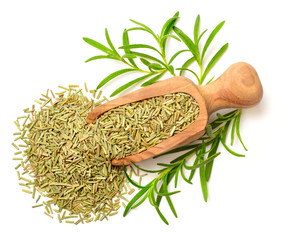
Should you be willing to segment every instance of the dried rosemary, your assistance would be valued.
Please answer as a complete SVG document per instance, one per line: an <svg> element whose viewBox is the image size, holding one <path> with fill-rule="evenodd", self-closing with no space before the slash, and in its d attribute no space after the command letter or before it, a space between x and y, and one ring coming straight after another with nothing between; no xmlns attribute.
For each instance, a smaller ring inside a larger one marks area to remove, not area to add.
<svg viewBox="0 0 284 240"><path fill-rule="evenodd" d="M27 115L18 118L15 123L19 131L14 134L16 137L15 142L22 140L23 144L12 143L16 150L15 154L23 157L14 157L13 160L19 160L20 164L16 168L22 167L22 174L17 170L18 180L25 181L19 184L24 187L23 192L31 194L34 199L36 192L48 199L40 204L35 204L33 208L41 206L45 209L45 214L53 219L53 211L58 213L59 222L73 223L75 224L107 219L111 216L115 215L120 207L120 200L129 201L123 195L131 195L135 190L126 182L121 168L112 166L110 162L113 158L120 158L143 151L157 144L171 136L185 129L197 119L199 111L199 107L196 101L190 95L183 93L176 93L152 98L118 107L103 114L93 124L87 125L85 120L89 112L95 107L108 100L104 97L97 102L88 99L76 85L69 85L69 89L61 86L64 91L55 94L51 91L52 97L48 96L49 91L36 101L40 103L40 110L36 111L34 106L30 109L23 110ZM142 176L131 167L130 174L134 173L139 179L140 184ZM78 218L77 221L65 220L70 218ZM31 179L23 177L27 173ZM86 84L84 89L88 91ZM38 196L36 203L40 200ZM58 207L53 209L52 205Z"/></svg>
<svg viewBox="0 0 284 240"><path fill-rule="evenodd" d="M70 85L69 88L60 87L65 91L54 94L51 90L52 97L48 96L48 90L38 102L41 103L39 111L36 111L34 106L30 109L25 109L26 116L16 119L15 124L20 132L12 145L17 149L16 155L20 154L24 157L16 157L12 159L22 161L16 168L22 167L23 173L16 172L20 181L24 181L21 185L28 188L33 187L31 190L23 189L23 191L30 194L35 198L35 192L47 198L47 201L33 207L44 206L46 211L44 213L52 218L52 206L57 207L54 211L59 213L59 222L71 217L66 215L65 210L72 216L80 219L75 223L84 222L90 222L93 216L102 215L104 220L110 215L114 215L120 207L120 201L114 202L114 198L119 196L124 186L124 176L120 168L111 166L109 159L100 153L100 148L95 139L94 125L87 126L85 120L89 112L103 101L94 102L82 94L82 90L77 88L75 85ZM23 177L24 174L28 174L30 179ZM21 140L22 144L15 144Z"/></svg>
<svg viewBox="0 0 284 240"><path fill-rule="evenodd" d="M136 154L156 145L169 137L182 131L189 127L197 118L199 113L199 106L193 97L185 93L174 93L166 95L155 97L141 101L124 105L110 110L99 117L94 123L97 134L95 137L101 148L101 154L110 159L116 158L118 159L130 155Z"/></svg>

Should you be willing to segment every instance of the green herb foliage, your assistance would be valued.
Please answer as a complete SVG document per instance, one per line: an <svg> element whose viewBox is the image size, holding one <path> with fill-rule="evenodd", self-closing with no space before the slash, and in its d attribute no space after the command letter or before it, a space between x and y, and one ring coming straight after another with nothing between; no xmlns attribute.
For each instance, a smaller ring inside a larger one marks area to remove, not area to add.
<svg viewBox="0 0 284 240"><path fill-rule="evenodd" d="M135 84L144 81L141 86L146 86L156 82L167 72L168 72L175 76L174 69L172 62L179 54L189 50L183 50L173 55L168 62L166 52L166 45L169 38L180 40L177 36L171 34L172 29L178 18L179 13L177 12L173 17L166 21L162 28L160 34L156 34L151 28L137 21L131 20L136 26L132 28L124 30L122 37L122 41L123 45L118 48L123 50L124 54L119 54L112 43L107 29L105 30L105 34L108 45L108 47L96 41L89 38L83 38L86 42L104 53L104 55L97 55L85 61L87 62L99 59L111 59L123 62L127 67L110 74L106 77L98 84L97 89L101 88L110 81L123 74L134 71L142 73L143 75L123 85L114 91L110 96L114 96L125 90ZM136 31L144 31L152 36L157 47L152 46L145 44L130 44L129 39L129 33ZM150 55L141 51L139 51L145 49L153 51L154 55ZM140 64L136 63L138 58ZM142 64L142 68L138 66Z"/></svg>
<svg viewBox="0 0 284 240"><path fill-rule="evenodd" d="M169 196L180 192L178 191L168 192L168 186L171 180L174 179L174 186L177 187L178 178L182 178L187 183L192 184L192 179L197 168L199 172L201 187L204 199L206 202L208 197L207 184L211 175L213 165L215 158L221 154L221 152L217 152L220 145L224 145L225 149L235 156L244 157L244 155L234 152L225 142L229 130L231 127L231 133L232 145L234 140L234 134L239 131L239 124L237 124L241 115L241 110L236 110L224 115L218 114L218 118L208 125L208 131L203 137L193 144L175 149L154 158L160 157L166 154L181 152L187 151L186 152L174 159L168 164L157 163L163 168L156 170L150 170L144 169L133 163L138 169L146 172L159 174L157 177L145 186L138 186L129 178L130 182L137 187L141 188L140 192L137 193L129 203L125 209L124 216L129 212L129 210L139 205L148 198L150 203L155 207L164 222L168 223L166 219L162 214L159 207L162 197L165 197L173 213L177 218L177 213ZM188 163L193 160L193 165ZM239 134L238 136L240 141L242 141Z"/></svg>
<svg viewBox="0 0 284 240"><path fill-rule="evenodd" d="M123 62L128 67L110 74L98 84L97 88L99 89L112 80L123 74L130 72L139 72L143 75L124 84L114 91L110 96L115 96L135 84L143 82L140 87L143 87L155 83L167 72L176 77L176 71L180 75L184 75L185 72L189 72L195 76L199 85L204 83L211 69L224 53L228 47L228 43L225 44L208 60L208 50L215 37L224 25L225 20L218 24L209 34L201 48L201 39L205 38L207 30L200 31L200 16L198 15L195 21L193 32L193 38L189 37L186 33L175 25L179 16L178 11L172 18L168 19L162 27L160 34L156 34L151 28L137 21L131 20L135 27L124 30L122 40L123 45L116 50L111 41L107 29L105 32L108 47L89 38L83 38L86 42L105 53L104 55L94 56L85 62L106 58ZM157 174L157 176L145 186L141 186L130 179L124 166L125 174L129 181L140 190L131 200L126 207L124 213L124 217L132 209L137 207L143 203L147 199L156 210L158 214L165 223L168 224L167 220L160 210L161 199L165 198L174 216L177 217L177 213L171 200L171 196L181 191L169 191L169 184L173 180L176 189L179 177L191 185L197 169L199 169L199 175L203 197L206 203L208 196L207 184L210 178L214 162L217 156L222 153L218 150L221 145L231 154L238 157L244 157L244 155L237 153L231 149L236 136L245 149L239 130L240 126L240 120L242 111L238 109L223 115L217 112L217 118L208 125L206 129L206 134L198 140L189 145L175 149L156 157L160 157L166 154L181 152L183 153L168 164L158 163L161 168L158 170L152 170L144 169L133 163L139 169L146 172ZM155 46L141 43L135 44L130 43L129 37L129 33L134 31L143 31L153 37L153 42ZM181 44L182 48L170 57L167 55L167 41L170 37ZM182 54L189 55L182 65L177 67L173 65L174 60ZM153 55L143 52L145 49L153 51ZM124 54L119 54L117 50L123 50ZM194 62L198 67L198 72L194 68ZM228 138L230 134L230 144L227 144ZM211 77L207 84L215 78ZM143 67L138 67L142 63Z"/></svg>

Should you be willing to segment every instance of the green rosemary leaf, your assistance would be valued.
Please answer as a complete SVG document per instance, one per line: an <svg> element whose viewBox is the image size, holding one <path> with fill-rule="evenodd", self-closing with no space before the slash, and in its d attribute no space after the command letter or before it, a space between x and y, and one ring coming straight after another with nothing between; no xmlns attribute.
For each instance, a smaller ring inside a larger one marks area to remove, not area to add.
<svg viewBox="0 0 284 240"><path fill-rule="evenodd" d="M137 58L138 57L134 54L128 53L130 54L125 54L121 57L124 58L126 58L130 60L131 59Z"/></svg>
<svg viewBox="0 0 284 240"><path fill-rule="evenodd" d="M203 31L200 35L198 39L198 43L199 43L202 37L207 31L207 29ZM202 60L203 60L203 59L202 58Z"/></svg>
<svg viewBox="0 0 284 240"><path fill-rule="evenodd" d="M225 117L221 114L218 112L217 111L216 116L220 119L225 119Z"/></svg>
<svg viewBox="0 0 284 240"><path fill-rule="evenodd" d="M163 182L163 186L162 184L163 190L164 193L168 193L167 186L168 188L169 180L169 175L168 173L165 177L164 175ZM167 195L165 195L167 201L170 208L173 213L174 216L177 217L177 214L173 204L170 197Z"/></svg>
<svg viewBox="0 0 284 240"><path fill-rule="evenodd" d="M231 146L232 146L234 142L234 138L236 129L236 125L237 117L235 117L235 118L232 125L231 132Z"/></svg>
<svg viewBox="0 0 284 240"><path fill-rule="evenodd" d="M160 60L157 58L147 54L138 52L135 51L135 53L133 50L132 54L134 54L139 57L143 57L141 58L152 60L158 63L160 63L160 64L165 66L166 67L165 63Z"/></svg>
<svg viewBox="0 0 284 240"><path fill-rule="evenodd" d="M150 170L143 168L142 168L135 163L131 161L131 162L134 166L140 170L145 171L143 172L153 173L157 173L162 171L160 170Z"/></svg>
<svg viewBox="0 0 284 240"><path fill-rule="evenodd" d="M191 145L190 145L178 148L170 151L163 154L159 155L160 156L171 153L175 153L181 151L192 149L194 149L181 155L176 158L170 162L172 164L180 161L184 159L186 159L192 156L197 151L201 149L202 145L200 144L193 144ZM204 144L209 145L214 142L214 139L212 139ZM209 149L208 152L210 151ZM190 166L189 169L191 168ZM158 157L157 155L156 157Z"/></svg>
<svg viewBox="0 0 284 240"><path fill-rule="evenodd" d="M180 191L166 192L167 193L156 191L157 194L163 196L168 196L173 195L180 192Z"/></svg>
<svg viewBox="0 0 284 240"><path fill-rule="evenodd" d="M153 157L154 159L162 156L165 155L179 152L192 149L197 147L198 146L200 145L198 144L192 144L190 145L184 146L176 148L167 152L161 154ZM170 162L172 163L175 161Z"/></svg>
<svg viewBox="0 0 284 240"><path fill-rule="evenodd" d="M158 39L156 35L153 31L152 29L151 29L147 26L146 25L136 21L132 20L129 20L132 22L142 27L142 28L143 29L138 28L134 29L135 28L129 29L128 30L128 31L133 30L142 30L142 29L146 31L149 32L158 42Z"/></svg>
<svg viewBox="0 0 284 240"><path fill-rule="evenodd" d="M103 86L110 81L116 77L128 72L135 71L136 71L136 69L128 68L126 69L122 69L115 72L109 75L105 78L98 84L97 89L101 88Z"/></svg>
<svg viewBox="0 0 284 240"><path fill-rule="evenodd" d="M207 202L208 196L207 184L205 172L205 167L203 166L199 168L200 177L200 181L203 195L204 201Z"/></svg>
<svg viewBox="0 0 284 240"><path fill-rule="evenodd" d="M127 45L119 47L119 49L134 49L141 48L150 49L155 51L161 55L161 52L160 54L159 50L152 46L145 44L129 44L131 45Z"/></svg>
<svg viewBox="0 0 284 240"><path fill-rule="evenodd" d="M208 195L207 184L205 170L205 166L200 166L199 169L200 180L202 192L203 194L204 201L207 202ZM205 145L203 141L202 146L202 147L200 151L200 155L198 156L200 161L200 164L204 163L204 162Z"/></svg>
<svg viewBox="0 0 284 240"><path fill-rule="evenodd" d="M173 27L173 28L175 32L186 45L188 48L192 53L195 58L195 59L199 64L200 62L199 54L198 50L195 45L193 41L180 29L176 27Z"/></svg>
<svg viewBox="0 0 284 240"><path fill-rule="evenodd" d="M174 182L175 189L177 187L178 179L180 171L182 167L182 164L181 164L177 167L175 175L175 184Z"/></svg>
<svg viewBox="0 0 284 240"><path fill-rule="evenodd" d="M183 169L183 165L182 164L180 172L182 177L184 180L186 182L190 184L192 184L192 182L187 179L184 173Z"/></svg>
<svg viewBox="0 0 284 240"><path fill-rule="evenodd" d="M221 120L219 119L217 119L212 122L210 124L213 130L216 129L226 121L226 120L219 121Z"/></svg>
<svg viewBox="0 0 284 240"><path fill-rule="evenodd" d="M113 55L113 51L107 47L100 43L92 39L84 37L83 40L87 43L96 48L110 55Z"/></svg>
<svg viewBox="0 0 284 240"><path fill-rule="evenodd" d="M231 120L235 118L235 114L236 114L238 110L233 110L235 111L232 111L224 115L222 115L218 113L216 114L218 118L209 124L212 126L212 129L215 129L225 122Z"/></svg>
<svg viewBox="0 0 284 240"><path fill-rule="evenodd" d="M131 179L127 173L124 164L123 166L123 170L125 174L125 175L131 184L139 188L148 188L145 186L141 186L136 183Z"/></svg>
<svg viewBox="0 0 284 240"><path fill-rule="evenodd" d="M206 134L209 136L207 137L213 138L214 137L212 127L209 123L206 128Z"/></svg>
<svg viewBox="0 0 284 240"><path fill-rule="evenodd" d="M117 52L110 38L107 28L105 28L105 33L106 39L108 43L114 54L115 55L119 57L120 57L119 53Z"/></svg>
<svg viewBox="0 0 284 240"><path fill-rule="evenodd" d="M228 120L232 117L236 117L235 116L238 111L239 110L236 110L232 111L226 114L222 115L220 113L216 113L216 115L219 119L220 118L224 120Z"/></svg>
<svg viewBox="0 0 284 240"><path fill-rule="evenodd" d="M155 70L160 70L164 69L160 64L156 63L152 63L148 66L150 71Z"/></svg>
<svg viewBox="0 0 284 240"><path fill-rule="evenodd" d="M176 76L174 71L174 67L171 65L169 65L168 68L167 68L170 73L174 76Z"/></svg>
<svg viewBox="0 0 284 240"><path fill-rule="evenodd" d="M127 29L128 32L133 31L145 31L151 34L152 34L152 32L142 27L135 27Z"/></svg>
<svg viewBox="0 0 284 240"><path fill-rule="evenodd" d="M186 159L193 155L195 153L196 149L194 149L181 155L176 158L170 162L172 164L180 161L184 159Z"/></svg>
<svg viewBox="0 0 284 240"><path fill-rule="evenodd" d="M245 157L245 155L237 153L230 149L226 144L223 138L222 137L220 138L221 142L227 151L233 155L239 157Z"/></svg>
<svg viewBox="0 0 284 240"><path fill-rule="evenodd" d="M130 44L129 41L128 31L126 29L125 31L124 29L122 38L123 46L129 45ZM137 66L134 60L132 59L134 58L128 58L129 62L135 67L137 67ZM124 50L125 54L132 54L132 53L129 49L125 48Z"/></svg>
<svg viewBox="0 0 284 240"><path fill-rule="evenodd" d="M219 59L226 50L228 47L228 43L226 43L226 44L222 46L219 50L213 57L208 64L202 76L201 80L201 84L202 84L209 71L210 71L213 66Z"/></svg>
<svg viewBox="0 0 284 240"><path fill-rule="evenodd" d="M243 112L239 111L241 112L237 115L236 128L236 133L238 137L238 138L242 145L245 150L247 151L247 149L244 144L241 137L239 129L240 120L241 114Z"/></svg>
<svg viewBox="0 0 284 240"><path fill-rule="evenodd" d="M189 176L188 180L190 183L193 178L195 173L196 168L193 168L193 170L192 168ZM194 160L193 166L196 166L198 164L199 160L196 156L195 162ZM188 167L184 161L183 168L184 166L187 170L188 168Z"/></svg>
<svg viewBox="0 0 284 240"><path fill-rule="evenodd" d="M154 73L150 73L135 79L123 85L117 89L110 95L111 97L115 96L128 88L133 85L143 80L148 78L153 75L154 75Z"/></svg>
<svg viewBox="0 0 284 240"><path fill-rule="evenodd" d="M143 198L137 203L130 208L132 209L137 208L139 206L146 200L148 196L147 195L146 193Z"/></svg>
<svg viewBox="0 0 284 240"><path fill-rule="evenodd" d="M190 51L186 49L185 50L181 50L177 52L170 58L169 63L170 65L172 63L177 56L184 52Z"/></svg>
<svg viewBox="0 0 284 240"><path fill-rule="evenodd" d="M85 61L85 63L95 60L100 59L109 59L118 60L118 59L112 56L108 55L97 55L99 56L95 56L90 58Z"/></svg>
<svg viewBox="0 0 284 240"><path fill-rule="evenodd" d="M211 123L210 124L212 127L212 129L217 129L220 125L224 124L227 120L223 120L217 119L215 120ZM216 131L221 131L221 129L219 129ZM229 118L228 120L230 120Z"/></svg>
<svg viewBox="0 0 284 240"><path fill-rule="evenodd" d="M201 153L200 156L204 156L209 153L210 153L210 151L218 144L213 140L217 139L215 137L211 139L210 142L211 143L212 141L212 144L209 150L205 151L202 155ZM207 148L208 145L211 145L207 143L209 142L207 142L203 141ZM219 137L220 136L218 132L217 137Z"/></svg>
<svg viewBox="0 0 284 240"><path fill-rule="evenodd" d="M228 120L224 126L224 127L222 131L222 137L225 142L226 140L226 138L230 124L231 124L231 120Z"/></svg>
<svg viewBox="0 0 284 240"><path fill-rule="evenodd" d="M205 54L209 46L216 35L218 33L225 23L225 21L222 21L221 23L217 25L213 31L212 31L207 40L203 48L202 54L201 56L201 60L203 61Z"/></svg>
<svg viewBox="0 0 284 240"><path fill-rule="evenodd" d="M199 83L200 81L199 76L192 70L191 69L183 68L177 68L177 70L187 71L191 72L197 79Z"/></svg>
<svg viewBox="0 0 284 240"><path fill-rule="evenodd" d="M185 64L182 65L181 69L185 69L186 68L196 60L195 57L192 57L190 58L183 63ZM185 70L181 70L179 75L182 76L182 75L184 71Z"/></svg>
<svg viewBox="0 0 284 240"><path fill-rule="evenodd" d="M140 86L143 87L150 85L154 83L159 79L165 74L165 71L155 76L149 80L145 82Z"/></svg>
<svg viewBox="0 0 284 240"><path fill-rule="evenodd" d="M235 117L234 114L233 116L223 119L215 119L217 120L213 122L217 124L218 123L220 123L222 124L228 121L232 121Z"/></svg>
<svg viewBox="0 0 284 240"><path fill-rule="evenodd" d="M210 82L214 80L215 76L213 76L210 80L206 82L206 85L210 83Z"/></svg>
<svg viewBox="0 0 284 240"><path fill-rule="evenodd" d="M210 152L208 154L208 158L210 159L213 157L211 156L216 156L216 153L218 149L220 141L220 137L218 135L215 139L215 140L212 144L212 146ZM210 162L206 164L205 171L206 181L208 182L210 178L214 162L214 157Z"/></svg>
<svg viewBox="0 0 284 240"><path fill-rule="evenodd" d="M203 166L214 160L214 158L215 158L221 153L217 153L213 154L201 163L198 163L199 159L198 157L200 156L197 157L193 165L191 166L189 166L184 163L183 166L184 167L189 170L194 170Z"/></svg>
<svg viewBox="0 0 284 240"><path fill-rule="evenodd" d="M162 178L162 181L166 181L167 186L169 183L170 183L174 176L174 172L172 171L170 171L167 178ZM156 202L158 206L160 206L160 202L161 202L163 196L159 195L157 195ZM164 188L163 183L160 187L159 192L164 192Z"/></svg>
<svg viewBox="0 0 284 240"><path fill-rule="evenodd" d="M199 38L198 34L199 32L200 16L201 15L198 15L195 22L194 29L194 41L197 48L198 48Z"/></svg>
<svg viewBox="0 0 284 240"><path fill-rule="evenodd" d="M168 192L167 187L166 187L165 186L164 184L166 184L166 186L168 185L168 184L167 180L163 179L162 179L163 181L163 189L162 191L158 191L157 188L157 183L154 187L154 189L157 194L161 196L168 196L181 192L179 191Z"/></svg>
<svg viewBox="0 0 284 240"><path fill-rule="evenodd" d="M172 167L178 165L176 164L171 164L161 163L157 163L158 166L168 167Z"/></svg>
<svg viewBox="0 0 284 240"><path fill-rule="evenodd" d="M161 212L159 208L157 207L155 207L156 210L158 214L163 221L164 223L168 225L169 224L167 220Z"/></svg>
<svg viewBox="0 0 284 240"><path fill-rule="evenodd" d="M172 32L173 27L178 19L179 13L178 11L173 17L166 21L166 22L163 26L160 35L161 41L162 51L165 52L165 50L167 39L168 37L172 37L176 39L176 40L180 40L174 37L176 36L170 35L171 30Z"/></svg>
<svg viewBox="0 0 284 240"><path fill-rule="evenodd" d="M144 65L148 67L148 66L152 63L147 60L143 58L140 58L140 60Z"/></svg>
<svg viewBox="0 0 284 240"><path fill-rule="evenodd" d="M170 34L168 34L164 36L163 37L161 40L161 44L163 44L168 38L172 38L180 42L181 41L177 36Z"/></svg>
<svg viewBox="0 0 284 240"><path fill-rule="evenodd" d="M156 200L156 202L159 208L162 198L164 197L161 195L157 195ZM159 192L163 192L164 191L163 188L163 183L160 187ZM173 174L169 174L171 175L172 178L173 176ZM172 179L169 180L169 181L170 182Z"/></svg>
<svg viewBox="0 0 284 240"><path fill-rule="evenodd" d="M157 183L157 179L155 180L154 181L153 186L150 188L147 194L148 196L149 202L152 206L157 207L158 207L157 203L156 202L154 193L155 191L154 192L154 187Z"/></svg>
<svg viewBox="0 0 284 240"><path fill-rule="evenodd" d="M152 181L148 183L145 187L146 188L141 189L129 202L126 206L125 210L124 211L123 216L125 217L134 204L149 190L149 188L152 184L154 180L152 180Z"/></svg>
<svg viewBox="0 0 284 240"><path fill-rule="evenodd" d="M166 21L167 22L163 25L160 35L161 38L169 34L171 31L178 18L179 14L179 12L176 12L174 16Z"/></svg>

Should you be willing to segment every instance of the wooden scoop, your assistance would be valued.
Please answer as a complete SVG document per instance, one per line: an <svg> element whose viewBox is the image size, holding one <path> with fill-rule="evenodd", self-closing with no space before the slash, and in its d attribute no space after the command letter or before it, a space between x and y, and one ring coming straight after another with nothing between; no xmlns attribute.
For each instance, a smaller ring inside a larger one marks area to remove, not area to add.
<svg viewBox="0 0 284 240"><path fill-rule="evenodd" d="M226 108L245 108L253 106L260 102L263 94L263 90L258 76L254 68L250 65L244 62L240 62L232 65L216 80L209 84L204 86L197 86L190 80L184 77L173 77L140 89L127 94L110 101L97 107L91 111L86 119L87 123L92 123L98 117L105 112L113 108L130 103L162 95L181 92L190 94L196 100L199 105L200 110L199 115L195 122L183 131L138 154L128 156L121 159L112 159L112 165L129 165L132 161L136 163L160 154L180 146L185 145L199 138L205 133L205 129L210 115L215 111Z"/></svg>

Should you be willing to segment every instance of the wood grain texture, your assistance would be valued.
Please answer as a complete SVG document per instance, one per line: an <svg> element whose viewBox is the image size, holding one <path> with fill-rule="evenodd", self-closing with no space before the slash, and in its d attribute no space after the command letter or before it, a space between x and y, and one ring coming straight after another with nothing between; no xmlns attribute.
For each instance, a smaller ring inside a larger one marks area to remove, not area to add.
<svg viewBox="0 0 284 240"><path fill-rule="evenodd" d="M226 108L246 108L251 107L259 103L263 95L263 89L257 73L255 69L250 65L244 62L240 62L232 65L216 80L209 84L204 86L198 86L199 91L204 98L206 103L207 109L209 115L218 110Z"/></svg>
<svg viewBox="0 0 284 240"><path fill-rule="evenodd" d="M195 122L185 130L142 152L134 155L128 156L122 159L112 159L112 165L127 165L133 162L139 162L170 150L180 146L185 145L201 137L204 133L210 114L220 109L227 108L245 108L250 107L256 104L261 100L263 93L262 87L260 81L256 72L252 66L244 62L240 62L232 65L216 80L209 84L204 86L197 86L190 80L184 77L173 77L127 94L101 105L97 107L90 113L86 119L87 123L91 123L103 113L113 108L133 102L141 101L142 100L167 94L182 92L190 94L196 100L199 105L200 110L199 115Z"/></svg>

